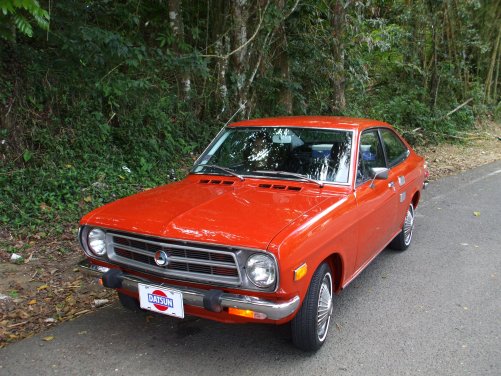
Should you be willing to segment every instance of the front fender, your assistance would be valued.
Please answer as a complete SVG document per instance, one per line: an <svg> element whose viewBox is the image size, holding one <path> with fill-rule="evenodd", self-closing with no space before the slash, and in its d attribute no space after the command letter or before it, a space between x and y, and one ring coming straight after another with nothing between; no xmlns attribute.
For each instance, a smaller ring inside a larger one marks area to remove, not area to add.
<svg viewBox="0 0 501 376"><path fill-rule="evenodd" d="M269 250L277 256L280 270L280 290L289 294L298 294L302 300L306 294L313 274L322 262L328 260L336 279L336 286L342 286L344 280L354 271L357 249L357 220L355 216L356 202L354 196L351 194L333 203L328 200L304 215L277 235L269 246ZM307 274L299 281L294 281L294 271L306 262L307 265Z"/></svg>

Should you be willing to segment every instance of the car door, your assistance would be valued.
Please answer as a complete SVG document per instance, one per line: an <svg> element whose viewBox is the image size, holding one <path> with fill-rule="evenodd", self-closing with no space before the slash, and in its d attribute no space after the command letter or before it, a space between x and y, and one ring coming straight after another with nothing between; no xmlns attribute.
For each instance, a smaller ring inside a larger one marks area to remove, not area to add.
<svg viewBox="0 0 501 376"><path fill-rule="evenodd" d="M379 130L388 166L390 169L388 180L388 184L395 190L395 213L393 216L393 222L391 226L390 238L387 240L390 241L393 236L399 232L402 226L410 197L406 196L412 192L407 193L409 183L411 179L410 174L411 170L405 162L409 155L409 151L407 147L391 129L382 128Z"/></svg>
<svg viewBox="0 0 501 376"><path fill-rule="evenodd" d="M360 269L376 255L387 243L395 221L394 217L396 201L396 192L386 179L377 179L372 182L370 168L377 167L386 167L387 165L378 129L370 129L363 132L360 137L359 150L359 156L357 165L357 169L355 194L357 202L359 238L358 239L356 267Z"/></svg>

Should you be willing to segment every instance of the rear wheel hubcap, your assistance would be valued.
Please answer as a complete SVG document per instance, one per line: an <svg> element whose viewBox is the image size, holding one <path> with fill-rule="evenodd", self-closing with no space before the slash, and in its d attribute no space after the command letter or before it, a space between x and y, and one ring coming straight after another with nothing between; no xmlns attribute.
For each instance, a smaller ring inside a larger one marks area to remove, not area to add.
<svg viewBox="0 0 501 376"><path fill-rule="evenodd" d="M407 212L405 219L403 228L404 238L405 245L408 246L410 243L412 239L414 223L414 209L411 203Z"/></svg>

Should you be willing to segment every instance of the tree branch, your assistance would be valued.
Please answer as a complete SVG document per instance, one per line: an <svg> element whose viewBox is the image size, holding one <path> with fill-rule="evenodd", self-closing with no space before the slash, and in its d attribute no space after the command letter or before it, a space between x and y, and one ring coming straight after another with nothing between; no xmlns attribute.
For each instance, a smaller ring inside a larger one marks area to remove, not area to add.
<svg viewBox="0 0 501 376"><path fill-rule="evenodd" d="M465 102L458 106L454 109L446 114L443 118L445 118L451 115L466 105L471 101L473 100L473 98L469 98L469 99L465 101Z"/></svg>
<svg viewBox="0 0 501 376"><path fill-rule="evenodd" d="M260 30L264 19L264 15L270 3L270 1L268 1L260 18L259 23L253 35L244 43L243 44L232 51L225 55L219 55L211 54L199 55L202 57L211 58L226 59L228 58L239 51L244 48L256 37Z"/></svg>

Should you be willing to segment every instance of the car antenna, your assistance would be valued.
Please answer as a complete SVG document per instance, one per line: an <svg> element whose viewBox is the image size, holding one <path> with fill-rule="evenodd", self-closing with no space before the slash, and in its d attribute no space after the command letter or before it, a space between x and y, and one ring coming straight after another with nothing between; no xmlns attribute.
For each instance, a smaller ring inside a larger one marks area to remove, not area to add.
<svg viewBox="0 0 501 376"><path fill-rule="evenodd" d="M232 121L235 116L245 108L247 101L247 99L245 102L240 104L239 108L237 110L229 119L224 125L225 128L231 121Z"/></svg>

